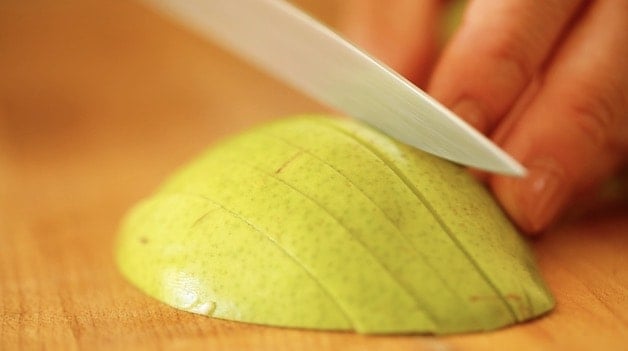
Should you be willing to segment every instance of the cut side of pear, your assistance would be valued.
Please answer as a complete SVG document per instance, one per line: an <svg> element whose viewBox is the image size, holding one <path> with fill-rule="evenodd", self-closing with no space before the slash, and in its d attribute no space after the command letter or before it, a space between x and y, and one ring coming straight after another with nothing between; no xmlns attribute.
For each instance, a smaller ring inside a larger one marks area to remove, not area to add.
<svg viewBox="0 0 628 351"><path fill-rule="evenodd" d="M260 127L220 143L171 177L155 194L136 205L125 218L116 247L116 261L123 274L143 292L179 309L224 319L277 326L334 330L353 330L363 333L423 333L438 334L490 330L537 317L552 309L555 303L539 274L528 246L484 188L461 167L406 146L360 123L321 116L305 116L283 120Z"/></svg>

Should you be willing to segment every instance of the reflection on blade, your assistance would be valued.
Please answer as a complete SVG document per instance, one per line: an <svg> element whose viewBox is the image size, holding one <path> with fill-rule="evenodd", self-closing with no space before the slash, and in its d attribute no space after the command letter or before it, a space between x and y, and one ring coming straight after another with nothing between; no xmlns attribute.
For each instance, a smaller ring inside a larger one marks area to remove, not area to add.
<svg viewBox="0 0 628 351"><path fill-rule="evenodd" d="M360 119L403 142L428 152L455 162L493 172L523 176L526 169L486 138L413 84L351 44L323 25L286 2L278 0L145 0L175 18L201 35L219 43L268 72L310 96L352 117Z"/></svg>

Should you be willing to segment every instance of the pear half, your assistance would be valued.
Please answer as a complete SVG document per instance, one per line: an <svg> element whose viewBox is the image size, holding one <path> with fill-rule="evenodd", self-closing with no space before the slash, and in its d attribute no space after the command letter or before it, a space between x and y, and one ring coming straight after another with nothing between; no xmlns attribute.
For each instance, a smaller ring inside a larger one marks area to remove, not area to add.
<svg viewBox="0 0 628 351"><path fill-rule="evenodd" d="M360 123L321 116L303 116L269 124L224 141L175 174L156 193L133 208L124 221L116 249L117 264L124 275L144 292L179 309L224 319L278 326L335 330L353 330L363 333L430 333L437 334L489 330L534 318L550 310L555 302L542 281L529 248L484 188L460 167L397 142Z"/></svg>

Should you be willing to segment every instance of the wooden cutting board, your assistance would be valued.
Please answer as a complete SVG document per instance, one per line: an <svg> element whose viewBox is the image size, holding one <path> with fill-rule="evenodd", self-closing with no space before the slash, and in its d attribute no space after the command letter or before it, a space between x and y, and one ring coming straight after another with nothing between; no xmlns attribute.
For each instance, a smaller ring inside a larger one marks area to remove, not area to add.
<svg viewBox="0 0 628 351"><path fill-rule="evenodd" d="M279 116L305 112L325 112L324 108L251 69L220 50L193 37L137 4L119 0L25 1L9 0L0 2L0 350L149 350L153 349L212 350L366 350L389 349L412 350L546 350L628 350L628 207L625 202L588 212L531 241L543 274L559 302L554 312L539 320L494 332L446 337L418 336L365 336L353 334L282 329L215 320L178 311L147 297L123 280L112 263L112 247L120 217L133 203L150 192L167 174L221 137ZM311 1L305 5L318 14L333 20L333 3Z"/></svg>

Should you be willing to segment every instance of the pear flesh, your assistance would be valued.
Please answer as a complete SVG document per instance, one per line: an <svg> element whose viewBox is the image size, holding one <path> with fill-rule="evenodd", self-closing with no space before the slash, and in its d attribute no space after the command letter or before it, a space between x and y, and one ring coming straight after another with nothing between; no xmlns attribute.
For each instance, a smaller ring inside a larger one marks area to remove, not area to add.
<svg viewBox="0 0 628 351"><path fill-rule="evenodd" d="M361 333L423 333L438 334L490 330L537 317L552 309L555 302L541 278L529 248L485 189L461 167L406 146L360 123L321 116L303 116L271 123L224 141L175 174L155 194L136 205L125 218L116 248L116 259L121 272L143 292L179 309L224 319L277 326L334 330L354 330Z"/></svg>

